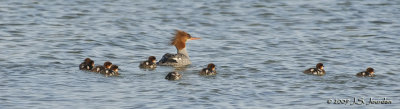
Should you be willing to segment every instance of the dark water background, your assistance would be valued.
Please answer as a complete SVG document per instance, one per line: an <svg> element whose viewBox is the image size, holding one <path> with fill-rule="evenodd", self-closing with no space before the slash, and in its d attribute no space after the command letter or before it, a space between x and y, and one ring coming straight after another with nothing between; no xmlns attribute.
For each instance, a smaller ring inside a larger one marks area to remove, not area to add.
<svg viewBox="0 0 400 109"><path fill-rule="evenodd" d="M400 96L399 79L400 62L400 0L230 0L187 0L183 1L173 0L99 0L92 1L65 0L1 0L0 5L0 64L1 68L0 79L0 108L132 108L303 108L399 108ZM165 53L176 53L175 47L166 45L175 29L180 29L203 39L188 42L187 47L193 64L185 68L159 67L153 71L145 71L138 68L138 64L152 54L159 59ZM79 63L86 57L92 58L96 64L101 64L105 61L110 61L120 66L121 77L105 77L101 75L78 70ZM393 104L365 105L326 104L328 99L351 99L355 97L382 99L386 96ZM301 74L304 69L316 66L319 61L324 63L327 74L322 77ZM217 65L218 75L209 77L198 76L198 71L211 61ZM357 72L365 70L369 66L375 68L377 76L372 78L359 78L354 76ZM168 72L176 69L184 75L181 81L168 81L163 78Z"/></svg>

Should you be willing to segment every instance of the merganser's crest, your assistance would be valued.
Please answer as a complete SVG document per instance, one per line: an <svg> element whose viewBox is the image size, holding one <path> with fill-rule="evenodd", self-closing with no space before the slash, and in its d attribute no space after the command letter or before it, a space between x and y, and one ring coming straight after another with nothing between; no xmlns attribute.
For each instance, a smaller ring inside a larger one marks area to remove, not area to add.
<svg viewBox="0 0 400 109"><path fill-rule="evenodd" d="M176 30L175 38L174 36L171 40L171 43L170 44L175 46L177 49L177 50L181 50L186 47L185 44L188 38L189 40L191 37L191 35L185 32L180 30Z"/></svg>

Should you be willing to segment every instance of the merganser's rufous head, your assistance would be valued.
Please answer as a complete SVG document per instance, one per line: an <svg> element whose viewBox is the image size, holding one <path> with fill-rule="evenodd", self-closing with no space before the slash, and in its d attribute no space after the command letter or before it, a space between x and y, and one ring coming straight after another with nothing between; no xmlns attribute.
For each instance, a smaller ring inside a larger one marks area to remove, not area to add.
<svg viewBox="0 0 400 109"><path fill-rule="evenodd" d="M216 66L212 63L208 64L207 68L211 70L212 71L214 71Z"/></svg>
<svg viewBox="0 0 400 109"><path fill-rule="evenodd" d="M156 57L154 56L150 56L148 59L149 63L150 62L156 63Z"/></svg>
<svg viewBox="0 0 400 109"><path fill-rule="evenodd" d="M317 69L319 69L323 70L324 69L324 65L322 63L318 63L316 66Z"/></svg>
<svg viewBox="0 0 400 109"><path fill-rule="evenodd" d="M366 70L367 73L369 73L369 75L373 75L374 73L374 69L370 67L369 66Z"/></svg>
<svg viewBox="0 0 400 109"><path fill-rule="evenodd" d="M110 69L112 65L112 63L108 61L104 63L103 66L108 69Z"/></svg>
<svg viewBox="0 0 400 109"><path fill-rule="evenodd" d="M178 50L181 50L186 47L185 45L186 41L191 40L196 40L201 38L199 38L193 37L189 34L185 32L180 30L176 30L176 33L174 38L170 40L172 41L171 42L170 44L175 46Z"/></svg>

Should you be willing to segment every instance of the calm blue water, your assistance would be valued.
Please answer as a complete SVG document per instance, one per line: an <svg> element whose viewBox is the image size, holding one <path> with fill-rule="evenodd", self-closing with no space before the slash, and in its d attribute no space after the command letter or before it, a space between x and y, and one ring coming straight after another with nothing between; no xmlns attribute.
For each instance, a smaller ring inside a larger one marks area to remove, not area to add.
<svg viewBox="0 0 400 109"><path fill-rule="evenodd" d="M32 0L19 1L13 0L1 0L0 5L0 66L2 67L0 75L0 108L16 109L21 108L140 108L283 108L399 108L400 96L399 84L400 80L400 0L394 0L239 0L235 1L227 0L182 1L174 0L98 0L94 1ZM167 45L175 29L183 30L202 39L188 42L187 47L192 63L189 67L175 68L162 66L153 71L146 71L138 68L139 62L153 54L159 60L164 53L176 53L175 47ZM78 65L87 57L91 57L98 65L108 60L120 66L121 77L107 77L97 74L78 70ZM393 104L354 105L326 104L328 99L352 99L358 97L382 99L386 96ZM324 63L327 74L322 77L302 74L303 70L315 66L319 61ZM210 62L217 64L218 75L209 77L199 76L198 72ZM360 78L353 76L368 67L374 67L377 76L372 78ZM163 78L167 73L175 70L184 75L180 81L168 81Z"/></svg>

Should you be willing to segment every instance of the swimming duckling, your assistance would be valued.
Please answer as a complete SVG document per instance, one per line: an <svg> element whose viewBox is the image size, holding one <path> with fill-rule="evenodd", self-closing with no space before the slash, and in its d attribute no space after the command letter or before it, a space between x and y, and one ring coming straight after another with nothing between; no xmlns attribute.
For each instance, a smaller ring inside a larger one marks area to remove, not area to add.
<svg viewBox="0 0 400 109"><path fill-rule="evenodd" d="M322 63L318 63L316 66L316 68L310 68L304 71L305 74L311 74L321 76L325 75L324 65Z"/></svg>
<svg viewBox="0 0 400 109"><path fill-rule="evenodd" d="M108 61L104 63L103 66L99 65L92 69L92 72L97 72L98 73L102 71L103 70L111 69L110 68L112 65L112 63Z"/></svg>
<svg viewBox="0 0 400 109"><path fill-rule="evenodd" d="M200 75L216 75L217 74L216 70L215 66L216 67L213 63L209 63L211 64L208 64L207 68L202 69L202 71L200 71Z"/></svg>
<svg viewBox="0 0 400 109"><path fill-rule="evenodd" d="M85 68L87 64L91 59L89 58L87 58L85 59L84 60L79 66L79 69L82 70L83 69L87 69Z"/></svg>
<svg viewBox="0 0 400 109"><path fill-rule="evenodd" d="M140 63L139 67L142 68L148 68L152 69L157 67L156 61L156 57L154 56L150 56L147 61L144 61Z"/></svg>
<svg viewBox="0 0 400 109"><path fill-rule="evenodd" d="M180 79L182 75L177 72L169 72L165 78L165 79L170 80L179 80Z"/></svg>
<svg viewBox="0 0 400 109"><path fill-rule="evenodd" d="M92 70L92 69L94 65L94 61L89 58L87 58L83 61L85 62L83 62L79 65L79 69L82 70L90 70L88 71Z"/></svg>
<svg viewBox="0 0 400 109"><path fill-rule="evenodd" d="M106 76L118 76L119 75L118 70L118 66L116 65L112 65L110 69L106 69L101 71L100 73L105 75Z"/></svg>
<svg viewBox="0 0 400 109"><path fill-rule="evenodd" d="M367 71L360 72L356 74L356 76L363 77L374 77L375 76L374 73L374 69L370 67L369 67L365 70Z"/></svg>

